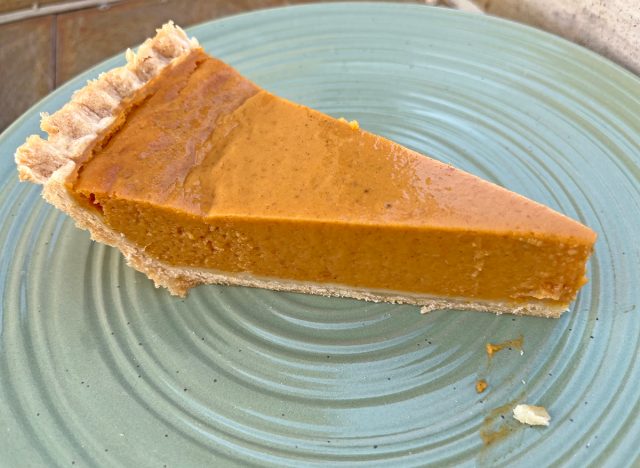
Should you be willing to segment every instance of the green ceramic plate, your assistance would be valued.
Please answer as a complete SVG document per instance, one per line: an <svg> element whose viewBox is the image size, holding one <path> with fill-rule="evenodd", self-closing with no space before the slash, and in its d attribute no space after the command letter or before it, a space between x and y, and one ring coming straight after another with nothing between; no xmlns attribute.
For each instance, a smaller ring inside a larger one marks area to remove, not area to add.
<svg viewBox="0 0 640 468"><path fill-rule="evenodd" d="M94 243L66 217L40 200L40 188L17 182L12 153L38 126L38 111L54 111L87 79L123 62L121 57L109 60L51 94L6 131L0 139L0 241L3 249L0 264L1 329L0 342L0 464L7 466L100 466L177 467L216 465L340 466L379 465L620 465L640 463L640 373L639 356L640 200L640 81L604 59L550 35L497 19L420 6L380 4L334 4L261 11L191 28L207 50L225 60L269 90L337 116L359 120L362 126L547 204L592 226L600 235L590 269L590 280L570 312L557 321L452 311L420 316L417 308L297 295L233 287L198 287L184 300L175 298L126 266L118 251ZM522 401L546 406L553 417L550 428L524 427L510 420L509 408ZM504 350L489 363L483 346L523 335L524 350ZM490 383L487 391L479 396L473 385L482 376Z"/></svg>

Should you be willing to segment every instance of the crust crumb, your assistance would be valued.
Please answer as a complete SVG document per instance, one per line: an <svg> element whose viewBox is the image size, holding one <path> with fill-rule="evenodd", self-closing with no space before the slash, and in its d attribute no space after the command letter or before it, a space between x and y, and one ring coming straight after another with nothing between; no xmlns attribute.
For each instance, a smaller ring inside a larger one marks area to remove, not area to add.
<svg viewBox="0 0 640 468"><path fill-rule="evenodd" d="M544 426L549 426L550 419L550 415L544 407L525 404L520 404L513 408L513 417L521 423L533 426L543 425Z"/></svg>

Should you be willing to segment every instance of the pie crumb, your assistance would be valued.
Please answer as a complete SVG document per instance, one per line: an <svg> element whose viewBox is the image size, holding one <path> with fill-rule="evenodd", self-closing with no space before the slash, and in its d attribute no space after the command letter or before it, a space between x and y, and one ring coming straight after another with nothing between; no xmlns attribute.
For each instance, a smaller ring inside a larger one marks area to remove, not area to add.
<svg viewBox="0 0 640 468"><path fill-rule="evenodd" d="M521 423L531 425L540 425L549 426L550 416L545 408L541 406L536 406L524 404L519 404L513 408L513 417Z"/></svg>
<svg viewBox="0 0 640 468"><path fill-rule="evenodd" d="M488 386L487 380L481 379L477 381L475 385L476 392L479 394L484 392Z"/></svg>
<svg viewBox="0 0 640 468"><path fill-rule="evenodd" d="M344 117L341 117L337 119L337 120L348 124L353 130L357 130L360 128L359 124L360 123L356 120L347 121Z"/></svg>

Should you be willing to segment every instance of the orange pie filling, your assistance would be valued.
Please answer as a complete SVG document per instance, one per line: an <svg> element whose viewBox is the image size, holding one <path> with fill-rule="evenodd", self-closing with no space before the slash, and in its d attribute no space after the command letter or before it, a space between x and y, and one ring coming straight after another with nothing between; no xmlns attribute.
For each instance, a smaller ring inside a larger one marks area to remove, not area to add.
<svg viewBox="0 0 640 468"><path fill-rule="evenodd" d="M234 69L196 49L178 64L165 69L122 108L122 117L80 163L66 185L77 199L99 211L106 224L153 257L169 265L211 269L231 273L248 273L255 276L344 285L357 288L438 296L526 302L533 299L568 305L585 281L585 265L596 235L584 226L527 199L500 196L505 190L329 116L270 94L242 77Z"/></svg>

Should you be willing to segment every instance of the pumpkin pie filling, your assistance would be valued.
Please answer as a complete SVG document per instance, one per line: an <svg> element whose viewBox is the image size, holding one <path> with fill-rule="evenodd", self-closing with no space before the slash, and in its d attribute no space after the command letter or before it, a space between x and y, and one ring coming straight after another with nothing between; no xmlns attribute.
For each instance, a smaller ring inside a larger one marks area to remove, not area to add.
<svg viewBox="0 0 640 468"><path fill-rule="evenodd" d="M530 200L344 122L273 95L245 79L232 68L195 47L182 62L167 67L124 104L114 124L78 162L75 172L65 180L67 189L84 206L98 212L106 225L164 264L304 282L334 284L374 291L397 291L409 294L518 302L538 300L566 306L585 282L585 265L596 237L589 228Z"/></svg>

